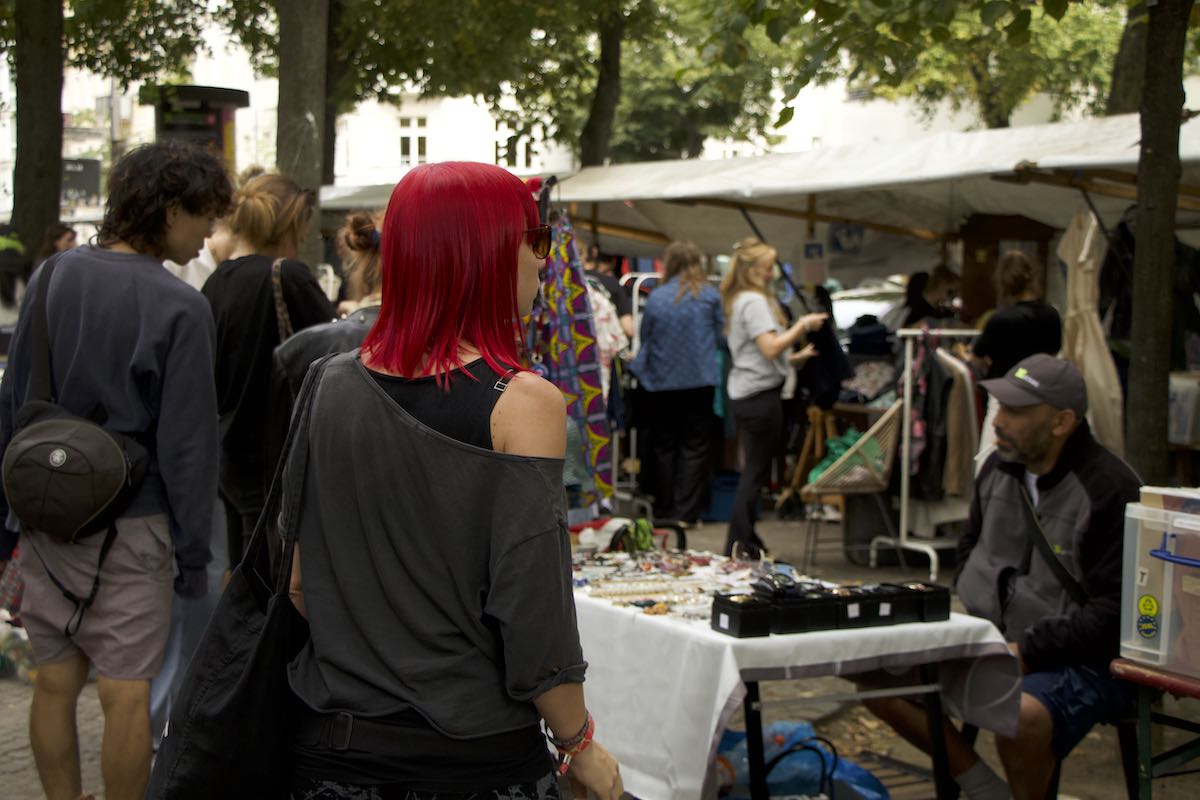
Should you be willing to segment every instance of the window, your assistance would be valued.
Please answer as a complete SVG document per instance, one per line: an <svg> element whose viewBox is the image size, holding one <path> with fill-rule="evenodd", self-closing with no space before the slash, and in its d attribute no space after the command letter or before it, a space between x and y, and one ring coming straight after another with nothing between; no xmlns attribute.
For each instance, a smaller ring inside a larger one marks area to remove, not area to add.
<svg viewBox="0 0 1200 800"><path fill-rule="evenodd" d="M400 117L400 162L402 166L427 163L427 137L425 133L427 117Z"/></svg>

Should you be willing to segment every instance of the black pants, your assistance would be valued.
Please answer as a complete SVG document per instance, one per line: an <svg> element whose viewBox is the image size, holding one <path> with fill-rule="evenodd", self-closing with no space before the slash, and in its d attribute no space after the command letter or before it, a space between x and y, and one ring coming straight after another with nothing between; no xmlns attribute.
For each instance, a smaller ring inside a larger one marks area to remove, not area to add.
<svg viewBox="0 0 1200 800"><path fill-rule="evenodd" d="M744 461L735 494L725 549L727 556L731 553L734 543L739 541L760 547L764 546L755 529L760 491L769 482L772 459L781 446L784 432L784 419L779 387L738 400L731 400L729 406L738 426L740 447Z"/></svg>
<svg viewBox="0 0 1200 800"><path fill-rule="evenodd" d="M234 460L223 454L220 461L219 494L225 506L230 568L240 563L265 503L264 467L261 462ZM272 561L274 567L274 550Z"/></svg>
<svg viewBox="0 0 1200 800"><path fill-rule="evenodd" d="M689 389L646 393L655 469L655 496L654 513L657 518L696 522L704 512L713 416L712 411L714 387L700 387Z"/></svg>

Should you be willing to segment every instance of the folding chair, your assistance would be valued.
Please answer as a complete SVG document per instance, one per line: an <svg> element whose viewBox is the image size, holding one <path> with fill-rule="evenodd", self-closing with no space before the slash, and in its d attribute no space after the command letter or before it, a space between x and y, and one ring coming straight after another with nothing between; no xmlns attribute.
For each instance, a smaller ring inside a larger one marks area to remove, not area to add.
<svg viewBox="0 0 1200 800"><path fill-rule="evenodd" d="M871 494L879 505L889 533L894 537L896 532L883 496L889 484L896 455L900 430L902 401L897 401L844 453L819 476L800 490L801 499L810 505L806 527L806 540L803 571L807 572L815 564L821 521L814 512L822 505L825 497L830 495Z"/></svg>

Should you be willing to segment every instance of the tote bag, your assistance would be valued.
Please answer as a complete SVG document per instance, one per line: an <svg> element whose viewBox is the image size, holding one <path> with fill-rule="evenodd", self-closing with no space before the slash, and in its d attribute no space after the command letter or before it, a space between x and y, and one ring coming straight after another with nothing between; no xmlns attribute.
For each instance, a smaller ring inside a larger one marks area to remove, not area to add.
<svg viewBox="0 0 1200 800"><path fill-rule="evenodd" d="M310 368L298 398L285 445L262 512L242 562L235 568L187 671L155 761L146 797L165 800L242 799L270 800L289 797L291 728L290 721L295 702L287 680L287 666L308 639L307 623L292 605L288 593L296 537L297 517L307 461L309 420L317 383L328 356ZM267 522L280 500L283 467L296 446L296 489L292 492L284 532L283 558L277 579L272 583L266 538L273 534Z"/></svg>

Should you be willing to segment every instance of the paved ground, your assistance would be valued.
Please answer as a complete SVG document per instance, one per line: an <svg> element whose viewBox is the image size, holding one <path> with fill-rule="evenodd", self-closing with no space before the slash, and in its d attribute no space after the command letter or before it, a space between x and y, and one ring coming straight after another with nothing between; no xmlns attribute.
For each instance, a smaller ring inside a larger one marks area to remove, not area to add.
<svg viewBox="0 0 1200 800"><path fill-rule="evenodd" d="M829 704L816 708L798 705L794 701L806 694L843 690L850 685L831 677L820 682L776 682L764 684L765 721L813 719L819 732L831 738L842 753L852 755L866 749L917 764L927 764L927 760L880 725L859 706ZM29 747L27 724L31 689L18 680L0 680L0 799L5 800L32 800L42 796ZM1114 800L1125 797L1115 731L1105 725L1092 733L1065 762L1059 796L1095 800ZM99 744L103 722L94 684L89 684L81 701L78 715L85 790L100 793ZM897 567L873 570L848 564L838 555L823 556L814 572L831 579L894 580L898 578L927 579L927 568L913 564L908 570ZM794 522L766 522L759 531L776 556L799 564L803 551L802 524ZM1200 774L1155 783L1154 796L1160 800L1182 800L1200 797ZM711 524L689 534L689 545L698 549L720 550L724 542L725 526ZM1200 703L1167 701L1166 711L1200 721ZM988 734L981 736L980 753L998 769L994 748ZM824 537L836 538L835 526L826 526ZM1165 744L1175 745L1183 738L1170 736Z"/></svg>

